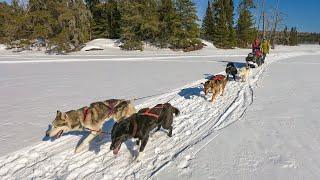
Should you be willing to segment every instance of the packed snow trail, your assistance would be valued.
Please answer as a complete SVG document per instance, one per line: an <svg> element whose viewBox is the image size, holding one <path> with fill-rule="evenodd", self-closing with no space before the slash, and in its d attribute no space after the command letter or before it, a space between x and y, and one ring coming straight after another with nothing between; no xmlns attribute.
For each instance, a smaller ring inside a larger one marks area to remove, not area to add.
<svg viewBox="0 0 320 180"><path fill-rule="evenodd" d="M166 167L166 165L178 158L187 150L196 145L209 136L215 133L219 134L220 130L226 128L231 124L241 119L246 110L252 102L253 94L252 88L256 87L263 76L263 72L268 68L268 63L281 59L301 55L301 53L289 53L280 55L270 55L266 63L263 67L251 70L251 75L248 82L244 83L230 81L227 85L224 96L219 96L214 103L209 102L210 96L204 97L200 83L205 81L205 78L181 88L177 95L176 91L149 100L144 103L137 106L137 108L148 107L165 102L173 97L175 97L169 102L180 109L181 114L174 119L173 138L168 138L165 132L160 131L153 134L148 143L141 158L141 162L132 162L132 156L137 153L137 148L132 141L127 141L122 147L119 154L116 158L109 149L110 143L110 136L106 136L102 142L95 142L91 145L90 150L77 154L73 152L81 136L87 135L87 133L72 133L52 142L48 141L42 142L34 146L25 148L0 158L0 179L110 179L147 179L151 178ZM112 126L112 122L107 122L105 130L110 131ZM181 162L181 168L185 164Z"/></svg>

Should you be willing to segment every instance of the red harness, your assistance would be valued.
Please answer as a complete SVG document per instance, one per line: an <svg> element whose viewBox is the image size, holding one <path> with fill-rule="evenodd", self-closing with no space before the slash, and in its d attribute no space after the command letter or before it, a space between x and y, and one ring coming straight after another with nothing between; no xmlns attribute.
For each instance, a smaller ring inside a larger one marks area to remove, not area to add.
<svg viewBox="0 0 320 180"><path fill-rule="evenodd" d="M110 105L106 105L108 109L109 116L111 116L116 113L115 108L115 103L111 103Z"/></svg>
<svg viewBox="0 0 320 180"><path fill-rule="evenodd" d="M151 111L154 109L160 109L161 107L161 109L165 106L162 104L160 104L156 105L156 106L152 108L148 108L147 111L146 111L143 113L140 114L143 115L153 117L157 119L158 119L160 115L155 114L150 112Z"/></svg>
<svg viewBox="0 0 320 180"><path fill-rule="evenodd" d="M217 75L213 77L212 80L221 81L226 77L223 75Z"/></svg>
<svg viewBox="0 0 320 180"><path fill-rule="evenodd" d="M85 121L89 111L89 109L90 108L86 107L83 109L83 113L84 117L83 121Z"/></svg>

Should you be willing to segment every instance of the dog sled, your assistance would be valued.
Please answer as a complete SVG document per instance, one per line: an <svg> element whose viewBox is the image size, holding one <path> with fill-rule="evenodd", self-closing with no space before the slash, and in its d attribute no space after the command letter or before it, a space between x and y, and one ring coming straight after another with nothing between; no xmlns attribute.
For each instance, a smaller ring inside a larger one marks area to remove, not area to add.
<svg viewBox="0 0 320 180"><path fill-rule="evenodd" d="M260 66L264 63L263 62L262 56L257 53L249 53L247 57L246 56L246 61L250 68L255 68Z"/></svg>

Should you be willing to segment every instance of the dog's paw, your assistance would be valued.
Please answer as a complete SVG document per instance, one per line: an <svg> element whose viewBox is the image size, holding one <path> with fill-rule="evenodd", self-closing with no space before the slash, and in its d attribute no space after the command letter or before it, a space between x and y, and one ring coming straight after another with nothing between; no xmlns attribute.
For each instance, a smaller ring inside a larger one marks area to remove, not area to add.
<svg viewBox="0 0 320 180"><path fill-rule="evenodd" d="M144 153L142 152L138 152L138 153L134 159L134 162L141 162L144 155Z"/></svg>

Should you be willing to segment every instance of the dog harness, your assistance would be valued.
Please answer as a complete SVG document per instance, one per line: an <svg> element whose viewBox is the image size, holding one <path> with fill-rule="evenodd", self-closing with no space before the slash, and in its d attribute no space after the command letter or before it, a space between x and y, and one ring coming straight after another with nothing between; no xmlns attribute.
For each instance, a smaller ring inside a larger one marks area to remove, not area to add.
<svg viewBox="0 0 320 180"><path fill-rule="evenodd" d="M96 130L84 127L82 123L80 122L81 127L88 130L92 132L92 131L96 132L100 134L107 134L107 133L103 131L100 129L101 130ZM89 108L87 107L86 106L83 110L83 114L84 118L83 117L83 121L84 123L89 112ZM110 134L109 132L108 134Z"/></svg>
<svg viewBox="0 0 320 180"><path fill-rule="evenodd" d="M111 103L110 105L106 105L108 109L109 116L110 116L116 113L115 108L116 103Z"/></svg>
<svg viewBox="0 0 320 180"><path fill-rule="evenodd" d="M224 79L226 77L223 75L217 75L213 77L213 80L220 81Z"/></svg>
<svg viewBox="0 0 320 180"><path fill-rule="evenodd" d="M83 119L83 123L85 121L89 111L89 109L90 108L86 107L83 109L83 114L84 118Z"/></svg>
<svg viewBox="0 0 320 180"><path fill-rule="evenodd" d="M151 111L154 109L163 109L164 105L163 104L160 104L156 105L156 106L152 108L148 108L147 111L144 111L146 112L139 114L142 115L153 117L157 119L158 119L160 115L155 114L150 112Z"/></svg>
<svg viewBox="0 0 320 180"><path fill-rule="evenodd" d="M162 104L160 104L156 105L156 106L152 108L148 108L145 112L139 114L142 115L153 117L157 119L159 119L159 116L161 116L150 112L151 110L156 109L163 109L164 105ZM133 130L131 135L132 137L136 137L137 129L138 129L136 121L133 119L132 118L131 123L133 127Z"/></svg>

